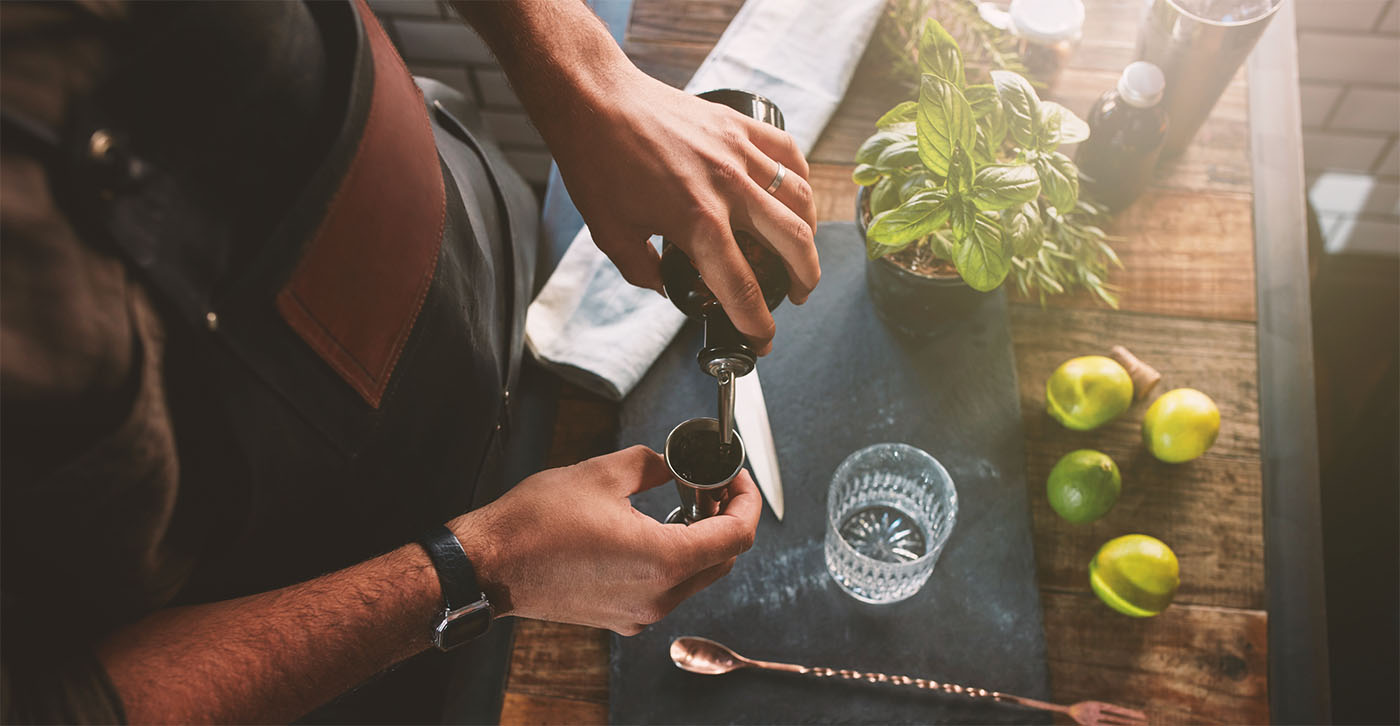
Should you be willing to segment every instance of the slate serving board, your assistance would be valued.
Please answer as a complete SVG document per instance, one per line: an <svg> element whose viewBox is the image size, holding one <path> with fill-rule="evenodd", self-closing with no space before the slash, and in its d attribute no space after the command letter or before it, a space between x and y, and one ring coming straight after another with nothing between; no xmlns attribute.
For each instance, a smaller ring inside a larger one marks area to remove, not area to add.
<svg viewBox="0 0 1400 726"><path fill-rule="evenodd" d="M725 578L680 605L670 616L633 638L613 637L609 714L614 723L971 722L1049 721L1020 707L894 686L753 671L717 676L692 675L673 666L667 653L672 638L688 634L714 638L753 658L929 678L1043 699L1048 697L1045 648L1031 541L1018 391L1003 295L992 295L971 317L938 326L929 337L913 339L895 332L878 319L866 289L863 241L853 223L820 225L816 237L824 272L821 284L805 306L782 305L775 313L779 332L773 352L758 364L784 481L786 516L779 523L765 505L754 546ZM826 572L823 550L827 487L835 468L849 453L880 442L904 442L926 450L949 469L961 507L950 539L925 589L900 604L877 606L860 603L842 591ZM618 445L644 443L660 451L668 430L687 417L715 414L715 384L694 363L701 339L698 325L689 324L622 405ZM636 496L635 507L662 519L679 501L673 484Z"/></svg>

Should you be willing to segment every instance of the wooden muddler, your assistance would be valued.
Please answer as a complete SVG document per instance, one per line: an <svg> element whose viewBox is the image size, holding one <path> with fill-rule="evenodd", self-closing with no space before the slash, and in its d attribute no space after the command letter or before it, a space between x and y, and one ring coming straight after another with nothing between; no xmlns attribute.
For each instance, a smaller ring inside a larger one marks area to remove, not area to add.
<svg viewBox="0 0 1400 726"><path fill-rule="evenodd" d="M1139 401L1145 399L1162 377L1158 371L1142 361L1123 346L1113 346L1110 352L1112 358L1121 364L1129 374L1134 386L1134 399Z"/></svg>

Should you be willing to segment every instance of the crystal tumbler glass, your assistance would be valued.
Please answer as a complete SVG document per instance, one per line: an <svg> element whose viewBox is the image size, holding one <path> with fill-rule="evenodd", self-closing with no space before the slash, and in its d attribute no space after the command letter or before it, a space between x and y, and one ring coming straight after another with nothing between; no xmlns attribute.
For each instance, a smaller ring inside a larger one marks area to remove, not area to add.
<svg viewBox="0 0 1400 726"><path fill-rule="evenodd" d="M958 507L957 494L950 476L940 463L924 451L906 444L886 443L863 448L847 457L837 468L829 488L825 540L825 560L831 576L848 594L860 601L875 604L895 603L913 595L925 584L954 527Z"/></svg>

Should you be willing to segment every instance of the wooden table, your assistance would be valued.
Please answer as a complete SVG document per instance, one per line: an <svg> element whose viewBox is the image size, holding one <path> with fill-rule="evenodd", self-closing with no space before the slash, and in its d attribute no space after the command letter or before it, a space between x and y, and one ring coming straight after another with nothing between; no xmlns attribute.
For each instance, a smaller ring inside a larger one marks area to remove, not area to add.
<svg viewBox="0 0 1400 726"><path fill-rule="evenodd" d="M1143 708L1157 721L1260 723L1270 720L1263 460L1261 456L1259 325L1255 249L1256 164L1251 154L1250 88L1242 70L1184 156L1161 171L1151 191L1117 218L1115 232L1127 239L1115 246L1126 268L1111 277L1123 290L1120 310L1107 310L1084 294L1052 298L1044 310L1034 301L1016 301L1010 308L1026 440L1029 494L1053 695L1060 703L1095 698ZM1219 439L1202 459L1178 466L1156 462L1141 446L1140 425L1147 404L1137 404L1122 418L1093 433L1070 432L1051 420L1044 411L1044 381L1059 362L1078 355L1105 353L1114 343L1126 346L1165 375L1158 392L1189 385L1213 396L1223 413ZM607 721L609 643L607 632L524 620L519 623L501 721L508 723L595 723ZM636 0L625 49L644 71L681 87L718 38L743 0ZM1180 559L1183 581L1173 606L1156 618L1136 620L1111 612L1089 590L1086 565L1102 542L1125 533L1148 533L1170 544ZM850 178L853 154L880 114L903 97L884 79L875 53L868 53L842 104L809 158L821 221L851 220L856 189ZM1053 96L1082 116L1133 57L1140 0L1089 0L1085 39ZM1077 448L1100 448L1120 463L1124 494L1110 516L1090 525L1072 526L1053 513L1044 494L1045 476L1060 455ZM550 465L563 465L613 450L617 406L574 389L562 399ZM1287 23L1291 43L1292 11L1277 22Z"/></svg>

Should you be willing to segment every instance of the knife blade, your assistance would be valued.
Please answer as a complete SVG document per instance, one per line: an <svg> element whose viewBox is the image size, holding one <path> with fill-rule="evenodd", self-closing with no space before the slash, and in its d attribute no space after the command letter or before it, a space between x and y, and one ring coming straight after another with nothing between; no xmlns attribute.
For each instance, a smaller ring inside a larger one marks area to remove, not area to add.
<svg viewBox="0 0 1400 726"><path fill-rule="evenodd" d="M781 522L784 512L784 502L782 484L774 441L757 369L737 379L734 416L739 433L744 441L748 457L758 486L777 519Z"/></svg>

